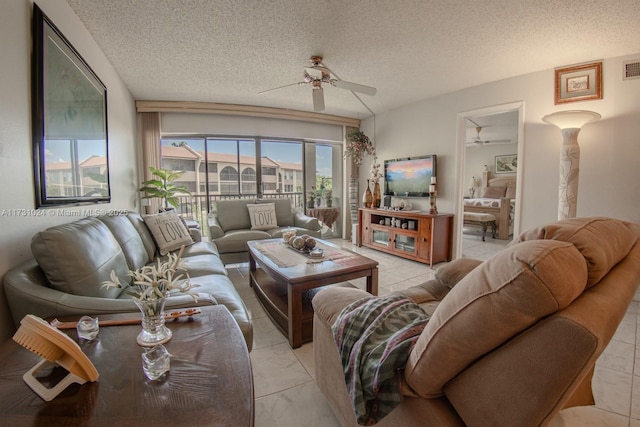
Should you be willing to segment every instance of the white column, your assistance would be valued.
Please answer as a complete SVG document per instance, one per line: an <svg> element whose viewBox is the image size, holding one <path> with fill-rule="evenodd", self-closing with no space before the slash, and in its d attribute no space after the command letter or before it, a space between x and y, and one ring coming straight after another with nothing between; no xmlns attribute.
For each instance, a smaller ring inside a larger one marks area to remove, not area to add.
<svg viewBox="0 0 640 427"><path fill-rule="evenodd" d="M580 150L577 138L581 128L586 124L601 118L600 114L591 111L579 110L571 110L556 112L545 116L541 119L547 123L557 126L561 131L563 138L560 156L560 170L558 214L558 220L562 220L576 217L579 171Z"/></svg>
<svg viewBox="0 0 640 427"><path fill-rule="evenodd" d="M562 129L563 142L561 147L559 169L560 174L559 189L558 220L576 217L579 175L580 149L577 138L581 128L570 128L568 129Z"/></svg>

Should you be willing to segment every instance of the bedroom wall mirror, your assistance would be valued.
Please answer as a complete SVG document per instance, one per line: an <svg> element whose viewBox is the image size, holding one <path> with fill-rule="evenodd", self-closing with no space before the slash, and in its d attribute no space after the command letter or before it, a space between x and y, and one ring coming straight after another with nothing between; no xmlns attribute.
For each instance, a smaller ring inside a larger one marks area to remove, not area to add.
<svg viewBox="0 0 640 427"><path fill-rule="evenodd" d="M34 175L36 208L52 206L106 202L110 201L107 135L107 92L105 86L64 36L38 7L34 4L33 25L32 101L32 125Z"/></svg>
<svg viewBox="0 0 640 427"><path fill-rule="evenodd" d="M510 104L458 114L459 135L458 192L456 207L457 229L458 242L456 252L457 257L485 259L505 246L519 233L519 202L521 191L521 171L517 164L522 163L523 147L523 103Z"/></svg>

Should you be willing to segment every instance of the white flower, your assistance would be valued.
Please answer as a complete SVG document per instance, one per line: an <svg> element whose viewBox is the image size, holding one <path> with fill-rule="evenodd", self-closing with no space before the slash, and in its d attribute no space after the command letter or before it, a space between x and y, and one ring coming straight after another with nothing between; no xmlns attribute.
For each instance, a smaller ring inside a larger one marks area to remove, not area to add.
<svg viewBox="0 0 640 427"><path fill-rule="evenodd" d="M374 158L374 163L372 163L370 170L371 177L371 181L374 183L378 183L381 177L382 179L383 175L380 171L381 164L377 163L376 162L377 158Z"/></svg>
<svg viewBox="0 0 640 427"><path fill-rule="evenodd" d="M119 288L127 288L126 292L134 298L140 301L152 301L164 297L168 293L172 291L184 293L190 295L196 303L198 299L198 294L190 290L198 285L192 285L184 262L181 257L184 247L183 245L178 255L174 254L169 254L164 260L158 259L156 264L144 266L136 270L127 272L127 275L132 277L132 284L122 284L113 269L110 275L111 280L102 282L102 286L106 288L116 287ZM176 274L180 270L185 272Z"/></svg>

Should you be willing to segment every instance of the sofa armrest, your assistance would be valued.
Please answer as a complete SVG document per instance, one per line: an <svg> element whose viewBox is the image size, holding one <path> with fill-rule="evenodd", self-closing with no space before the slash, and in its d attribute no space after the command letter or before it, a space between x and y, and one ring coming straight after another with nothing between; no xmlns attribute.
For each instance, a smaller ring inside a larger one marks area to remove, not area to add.
<svg viewBox="0 0 640 427"><path fill-rule="evenodd" d="M303 213L299 211L294 211L294 225L297 227L302 228L313 231L320 231L321 227L317 218L312 217L308 216Z"/></svg>
<svg viewBox="0 0 640 427"><path fill-rule="evenodd" d="M535 326L477 361L450 381L444 388L445 395L467 425L509 426L546 425L555 414L564 407L566 402L592 372L591 368L596 360L597 339L590 331L571 319L557 314ZM593 404L593 399L579 402L584 405Z"/></svg>
<svg viewBox="0 0 640 427"><path fill-rule="evenodd" d="M194 242L201 242L202 240L202 234L200 230L198 229L193 228L189 228L189 233L191 237Z"/></svg>
<svg viewBox="0 0 640 427"><path fill-rule="evenodd" d="M48 287L45 276L35 260L31 260L6 273L4 280L4 287L7 300L15 326L19 325L22 318L27 314L34 314L42 318L91 314L104 314L130 312L137 313L139 310L132 299L120 299L80 296L66 293ZM217 304L210 294L201 293L197 304L189 295L172 295L167 302L166 308L181 308Z"/></svg>
<svg viewBox="0 0 640 427"><path fill-rule="evenodd" d="M224 236L224 231L220 225L218 221L217 216L214 214L210 214L208 217L208 224L210 235L210 239L216 239Z"/></svg>
<svg viewBox="0 0 640 427"><path fill-rule="evenodd" d="M328 324L329 328L334 323L342 309L353 302L363 298L374 298L374 296L367 292L357 288L332 286L324 288L317 293L312 300L312 303L316 316Z"/></svg>

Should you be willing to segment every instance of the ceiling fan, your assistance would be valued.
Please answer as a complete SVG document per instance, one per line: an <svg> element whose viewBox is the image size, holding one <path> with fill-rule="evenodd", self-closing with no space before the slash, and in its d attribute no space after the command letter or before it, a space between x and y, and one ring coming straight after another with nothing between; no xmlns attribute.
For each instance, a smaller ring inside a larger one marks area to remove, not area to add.
<svg viewBox="0 0 640 427"><path fill-rule="evenodd" d="M485 140L481 139L480 134L483 128L483 127L476 123L470 119L466 119L475 125L476 133L477 131L477 136L473 138L471 142L467 142L467 146L481 146L487 144L506 144L511 143L511 139L489 140Z"/></svg>
<svg viewBox="0 0 640 427"><path fill-rule="evenodd" d="M259 92L259 94L263 94L269 92L296 85L304 85L308 84L312 86L312 96L314 111L323 111L325 107L322 83L329 84L334 87L373 96L377 93L377 89L372 87L345 81L339 79L337 75L322 63L323 58L320 56L311 56L309 60L311 63L311 67L305 67L303 75L303 81L298 82Z"/></svg>

